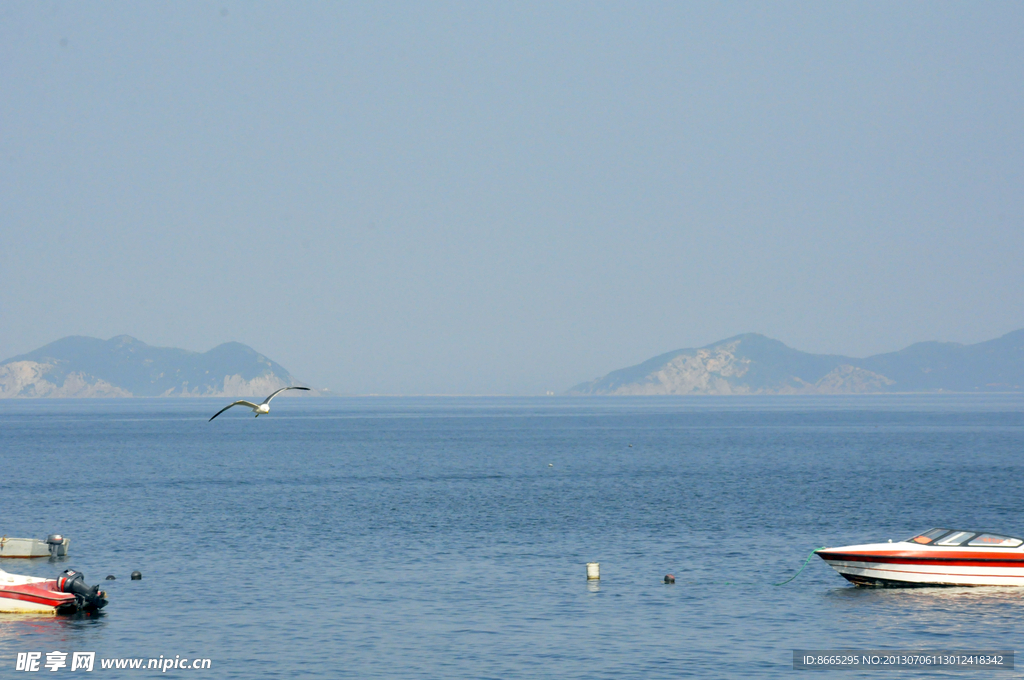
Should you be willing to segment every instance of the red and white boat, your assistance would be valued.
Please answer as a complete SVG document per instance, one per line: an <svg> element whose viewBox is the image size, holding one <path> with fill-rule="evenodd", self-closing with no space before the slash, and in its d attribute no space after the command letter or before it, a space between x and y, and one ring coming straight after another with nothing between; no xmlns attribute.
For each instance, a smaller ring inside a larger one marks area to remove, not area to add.
<svg viewBox="0 0 1024 680"><path fill-rule="evenodd" d="M30 613L61 614L72 613L82 610L99 609L107 604L106 593L93 586L87 586L81 573L69 569L64 571L57 579L49 579L11 574L0 569L0 612L9 613Z"/></svg>
<svg viewBox="0 0 1024 680"><path fill-rule="evenodd" d="M858 586L1024 586L1024 539L992 533L936 528L903 541L819 549L816 553L845 578Z"/></svg>

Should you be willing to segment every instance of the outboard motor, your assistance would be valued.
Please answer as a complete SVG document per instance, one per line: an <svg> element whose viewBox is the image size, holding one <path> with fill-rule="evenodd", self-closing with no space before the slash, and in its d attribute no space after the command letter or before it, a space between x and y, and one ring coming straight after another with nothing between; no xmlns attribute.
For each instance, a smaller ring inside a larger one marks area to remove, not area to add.
<svg viewBox="0 0 1024 680"><path fill-rule="evenodd" d="M89 586L84 582L84 577L81 573L71 569L66 569L57 579L57 584L60 591L74 594L80 609L99 609L107 604L106 593L99 590L97 586Z"/></svg>
<svg viewBox="0 0 1024 680"><path fill-rule="evenodd" d="M64 539L62 535L58 534L50 534L46 539L51 557L66 556L66 549L64 545Z"/></svg>

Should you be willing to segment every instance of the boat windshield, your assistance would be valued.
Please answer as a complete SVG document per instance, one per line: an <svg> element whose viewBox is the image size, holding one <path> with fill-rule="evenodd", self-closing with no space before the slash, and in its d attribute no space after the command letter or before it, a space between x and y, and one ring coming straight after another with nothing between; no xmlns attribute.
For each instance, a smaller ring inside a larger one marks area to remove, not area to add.
<svg viewBox="0 0 1024 680"><path fill-rule="evenodd" d="M931 544L936 539L950 532L948 529L937 528L916 536L907 540L907 542L912 542L920 544Z"/></svg>
<svg viewBox="0 0 1024 680"><path fill-rule="evenodd" d="M949 546L990 547L1017 547L1024 544L1024 539L989 533L980 533L976 531L951 530L943 528L935 528L906 540L910 542L925 545Z"/></svg>
<svg viewBox="0 0 1024 680"><path fill-rule="evenodd" d="M967 546L976 547L984 546L997 547L1016 547L1024 543L1021 539L1017 538L992 534L982 534L975 537L966 543Z"/></svg>

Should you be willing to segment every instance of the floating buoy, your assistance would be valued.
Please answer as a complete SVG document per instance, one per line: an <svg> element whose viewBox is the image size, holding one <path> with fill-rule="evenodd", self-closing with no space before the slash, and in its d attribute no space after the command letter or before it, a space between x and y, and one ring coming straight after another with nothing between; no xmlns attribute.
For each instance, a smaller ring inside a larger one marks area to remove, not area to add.
<svg viewBox="0 0 1024 680"><path fill-rule="evenodd" d="M600 580L600 568L599 563L596 562L586 563L587 573L587 580Z"/></svg>
<svg viewBox="0 0 1024 680"><path fill-rule="evenodd" d="M553 467L553 464L551 463L548 464L549 467Z"/></svg>
<svg viewBox="0 0 1024 680"><path fill-rule="evenodd" d="M131 580L141 580L142 576L141 572L137 571L133 571L131 574Z"/></svg>
<svg viewBox="0 0 1024 680"><path fill-rule="evenodd" d="M673 584L675 583L675 579L674 575L671 574L667 574L664 578L664 583L669 584Z"/></svg>
<svg viewBox="0 0 1024 680"><path fill-rule="evenodd" d="M116 576L111 574L112 575L107 575L105 578L105 580L116 580Z"/></svg>
<svg viewBox="0 0 1024 680"><path fill-rule="evenodd" d="M631 448L634 446L631 444L627 445Z"/></svg>

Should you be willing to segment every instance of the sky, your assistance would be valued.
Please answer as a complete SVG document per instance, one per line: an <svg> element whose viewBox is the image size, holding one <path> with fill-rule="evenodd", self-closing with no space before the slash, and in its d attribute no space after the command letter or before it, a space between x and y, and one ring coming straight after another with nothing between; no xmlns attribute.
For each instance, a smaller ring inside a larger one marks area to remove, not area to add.
<svg viewBox="0 0 1024 680"><path fill-rule="evenodd" d="M1024 4L1007 2L735 2L83 3L10 0L0 4L0 360L70 335L131 335L149 344L205 351L228 340L249 344L309 384L341 394L539 394L556 391L675 349L702 346L743 332L761 332L800 350L862 357L930 339L974 344L1024 326Z"/></svg>

